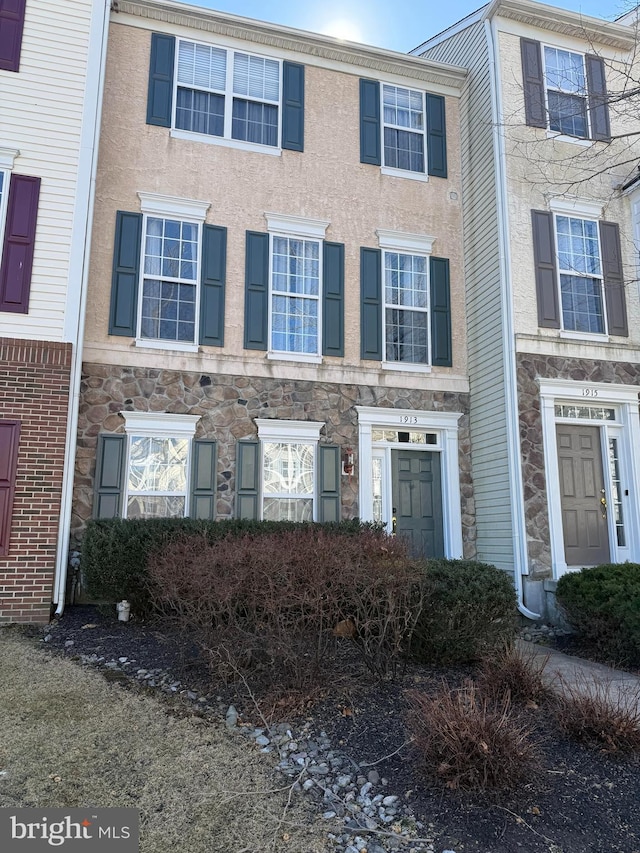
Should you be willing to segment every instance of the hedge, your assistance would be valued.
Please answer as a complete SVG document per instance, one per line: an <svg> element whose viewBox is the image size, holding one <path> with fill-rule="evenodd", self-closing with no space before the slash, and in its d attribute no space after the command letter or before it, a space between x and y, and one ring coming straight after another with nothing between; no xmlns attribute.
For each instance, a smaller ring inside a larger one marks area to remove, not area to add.
<svg viewBox="0 0 640 853"><path fill-rule="evenodd" d="M605 564L565 574L558 581L556 593L558 601L571 625L578 634L592 644L600 655L613 662L634 666L640 666L640 564L628 562L620 564Z"/></svg>

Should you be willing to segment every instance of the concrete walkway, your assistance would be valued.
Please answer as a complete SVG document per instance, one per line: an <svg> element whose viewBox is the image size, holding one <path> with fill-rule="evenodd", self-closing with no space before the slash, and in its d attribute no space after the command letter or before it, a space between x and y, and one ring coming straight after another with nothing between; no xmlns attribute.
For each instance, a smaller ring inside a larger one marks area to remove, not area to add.
<svg viewBox="0 0 640 853"><path fill-rule="evenodd" d="M542 675L553 690L560 690L563 683L580 692L606 691L614 703L617 698L625 699L633 696L640 711L640 676L636 675L601 664L566 654L542 645L518 639L518 646L525 656L531 655L537 658L548 658Z"/></svg>

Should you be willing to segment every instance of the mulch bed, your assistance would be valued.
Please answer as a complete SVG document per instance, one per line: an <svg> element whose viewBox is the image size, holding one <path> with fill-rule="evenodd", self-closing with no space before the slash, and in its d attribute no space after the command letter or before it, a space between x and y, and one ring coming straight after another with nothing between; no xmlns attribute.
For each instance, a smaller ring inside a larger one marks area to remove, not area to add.
<svg viewBox="0 0 640 853"><path fill-rule="evenodd" d="M364 776L372 769L388 780L387 792L399 795L436 839L435 851L451 850L463 853L640 853L640 759L610 756L569 741L560 735L544 708L524 712L534 721L541 740L542 766L517 792L484 795L449 790L423 770L418 756L407 743L405 690L417 687L434 690L445 677L452 684L460 683L471 671L441 670L411 666L400 681L381 685L362 675L329 686L312 702L302 703L298 709L301 718L329 735L334 746L361 766ZM48 635L47 649L71 657L96 654L110 660L125 656L135 661L137 668L166 670L200 695L206 693L222 706L232 701L251 719L257 719L251 702L222 685L207 683L206 672L195 651L151 624L137 622L121 623L90 606L69 607L62 618L40 634Z"/></svg>

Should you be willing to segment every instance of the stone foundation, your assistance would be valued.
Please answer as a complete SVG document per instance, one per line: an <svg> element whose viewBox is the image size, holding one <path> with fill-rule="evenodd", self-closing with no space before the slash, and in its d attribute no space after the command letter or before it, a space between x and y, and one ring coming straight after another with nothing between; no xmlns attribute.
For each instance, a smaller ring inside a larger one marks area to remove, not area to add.
<svg viewBox="0 0 640 853"><path fill-rule="evenodd" d="M236 443L240 439L258 436L254 418L321 421L325 424L320 441L352 448L355 455L355 475L351 478L342 477L342 518L358 517L358 431L356 406L367 406L464 413L459 423L459 456L464 557L475 557L475 522L468 422L468 395L438 391L397 389L306 381L282 380L91 364L84 364L81 390L72 527L72 539L77 542L92 511L97 439L100 432L123 433L125 427L120 411L161 412L200 415L195 438L214 438L218 444L218 489L216 515L219 520L234 516Z"/></svg>
<svg viewBox="0 0 640 853"><path fill-rule="evenodd" d="M517 355L520 434L523 484L530 570L532 580L548 577L551 573L552 562L549 527L539 386L537 380L541 378L630 385L640 385L640 364L620 363L524 354Z"/></svg>

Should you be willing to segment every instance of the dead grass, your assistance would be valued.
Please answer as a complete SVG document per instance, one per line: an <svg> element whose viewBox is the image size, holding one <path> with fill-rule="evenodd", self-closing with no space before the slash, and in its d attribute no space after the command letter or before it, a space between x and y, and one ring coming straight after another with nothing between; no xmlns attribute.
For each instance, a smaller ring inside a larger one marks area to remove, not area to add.
<svg viewBox="0 0 640 853"><path fill-rule="evenodd" d="M0 806L46 807L135 807L141 815L141 853L161 853L182 849L194 853L266 853L270 850L313 853L326 849L327 822L320 826L292 798L284 782L271 771L272 757L261 755L244 740L227 733L222 724L169 714L157 699L132 694L67 660L52 658L14 630L0 630L0 772Z"/></svg>
<svg viewBox="0 0 640 853"><path fill-rule="evenodd" d="M640 751L640 685L618 685L596 679L581 677L571 684L560 677L561 688L555 702L554 712L559 726L563 732L574 739L599 748L605 752L622 754Z"/></svg>
<svg viewBox="0 0 640 853"><path fill-rule="evenodd" d="M551 695L551 689L544 683L543 672L549 659L549 655L540 655L532 650L524 650L515 645L510 645L497 650L492 657L483 659L477 681L478 687L484 696L498 702L508 693L512 702L537 706Z"/></svg>

